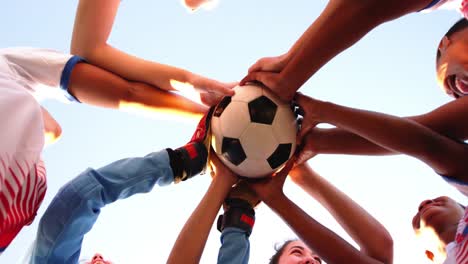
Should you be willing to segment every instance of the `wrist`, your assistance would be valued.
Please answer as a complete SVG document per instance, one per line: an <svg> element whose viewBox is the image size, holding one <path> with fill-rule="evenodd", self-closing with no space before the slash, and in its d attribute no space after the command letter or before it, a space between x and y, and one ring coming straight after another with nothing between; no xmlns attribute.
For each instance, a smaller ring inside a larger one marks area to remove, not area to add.
<svg viewBox="0 0 468 264"><path fill-rule="evenodd" d="M246 201L241 199L233 198L231 199L229 198L225 200L226 207L225 208L224 214L219 216L217 222L217 229L221 232L226 228L232 227L234 228L238 228L246 232L247 235L250 236L255 222L255 212L251 205Z"/></svg>
<svg viewBox="0 0 468 264"><path fill-rule="evenodd" d="M277 206L283 201L286 199L287 199L283 192L279 192L275 194L275 195L267 197L263 197L262 201L268 206L271 208L275 208Z"/></svg>

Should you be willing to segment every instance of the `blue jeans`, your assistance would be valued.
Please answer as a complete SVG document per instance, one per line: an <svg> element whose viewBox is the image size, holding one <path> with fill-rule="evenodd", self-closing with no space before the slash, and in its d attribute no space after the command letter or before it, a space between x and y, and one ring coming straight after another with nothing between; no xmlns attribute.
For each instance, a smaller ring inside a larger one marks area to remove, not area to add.
<svg viewBox="0 0 468 264"><path fill-rule="evenodd" d="M249 242L249 238L246 232L238 228L230 227L224 229L221 235L221 247L219 251L218 258L218 264L247 264L249 260L250 246Z"/></svg>
<svg viewBox="0 0 468 264"><path fill-rule="evenodd" d="M124 199L138 193L145 193L151 191L154 185L164 186L172 183L174 178L167 151L163 150L140 158L130 158L117 161L97 170L89 169L85 171L61 188L40 220L39 227L31 258L30 263L65 263L69 264L78 262L84 235L89 232L99 216L102 207L119 199Z"/></svg>

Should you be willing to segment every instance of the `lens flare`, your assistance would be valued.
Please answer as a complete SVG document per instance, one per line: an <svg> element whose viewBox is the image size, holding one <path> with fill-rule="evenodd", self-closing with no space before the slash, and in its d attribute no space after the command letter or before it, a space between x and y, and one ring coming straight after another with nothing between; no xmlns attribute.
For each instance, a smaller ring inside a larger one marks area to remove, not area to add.
<svg viewBox="0 0 468 264"><path fill-rule="evenodd" d="M432 261L435 263L443 263L446 258L445 246L444 245L435 231L432 227L426 225L426 224L422 219L421 223L421 227L416 231L416 236L421 247L425 250L427 258L432 257Z"/></svg>
<svg viewBox="0 0 468 264"><path fill-rule="evenodd" d="M189 83L185 83L175 80L171 79L170 82L171 86L178 91L182 95L187 98L197 103L202 103L200 97L200 93L195 90L194 86Z"/></svg>
<svg viewBox="0 0 468 264"><path fill-rule="evenodd" d="M191 123L195 120L198 120L202 115L198 114L179 111L174 109L166 108L159 108L149 107L139 103L120 102L119 109L125 112L129 113L133 113L147 117L154 118L160 120L169 121L173 121Z"/></svg>

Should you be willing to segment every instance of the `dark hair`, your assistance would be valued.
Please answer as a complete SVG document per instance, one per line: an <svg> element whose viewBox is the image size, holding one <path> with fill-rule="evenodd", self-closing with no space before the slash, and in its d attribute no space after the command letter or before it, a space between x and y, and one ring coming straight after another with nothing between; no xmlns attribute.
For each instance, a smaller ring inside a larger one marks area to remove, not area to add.
<svg viewBox="0 0 468 264"><path fill-rule="evenodd" d="M468 21L466 18L462 18L456 22L446 33L444 36L449 38L454 34L468 27ZM439 48L437 48L436 63L436 65L438 65L441 54L439 50Z"/></svg>
<svg viewBox="0 0 468 264"><path fill-rule="evenodd" d="M289 244L293 242L298 241L298 239L289 239L291 240L286 240L284 243L280 244L276 244L275 247L276 252L275 253L270 259L270 260L269 264L278 264L280 256L282 255L285 249Z"/></svg>

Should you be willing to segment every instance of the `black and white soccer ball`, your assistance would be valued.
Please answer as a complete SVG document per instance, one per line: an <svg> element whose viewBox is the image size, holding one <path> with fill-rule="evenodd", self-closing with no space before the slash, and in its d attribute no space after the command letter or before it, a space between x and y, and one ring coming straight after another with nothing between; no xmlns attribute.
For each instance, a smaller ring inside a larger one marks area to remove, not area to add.
<svg viewBox="0 0 468 264"><path fill-rule="evenodd" d="M296 139L297 125L295 117L288 102L284 102L267 89L258 85L249 84L235 87L235 95L231 97L225 97L216 107L211 121L212 137L212 145L216 153L223 163L238 175L251 178L258 178L268 176L282 167L294 153L296 146Z"/></svg>

